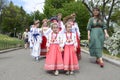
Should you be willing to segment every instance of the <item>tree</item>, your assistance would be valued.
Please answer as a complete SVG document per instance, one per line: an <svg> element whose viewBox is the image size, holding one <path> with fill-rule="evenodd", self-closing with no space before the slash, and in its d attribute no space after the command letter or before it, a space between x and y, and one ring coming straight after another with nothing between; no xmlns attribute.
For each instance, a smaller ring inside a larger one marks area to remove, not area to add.
<svg viewBox="0 0 120 80"><path fill-rule="evenodd" d="M76 22L78 23L81 34L81 39L87 39L87 32L86 27L88 20L90 16L89 17L89 12L88 12L86 7L80 2L72 2L68 4L66 3L65 5L64 3L63 10L62 14L65 16L69 15L74 12L75 12L77 17L76 18Z"/></svg>
<svg viewBox="0 0 120 80"><path fill-rule="evenodd" d="M2 10L7 4L8 0L0 0L0 11L2 11Z"/></svg>
<svg viewBox="0 0 120 80"><path fill-rule="evenodd" d="M44 13L48 19L49 18L52 16L53 16L57 15L55 13L62 10L64 2L65 3L75 2L75 0L45 0Z"/></svg>
<svg viewBox="0 0 120 80"><path fill-rule="evenodd" d="M25 29L26 28L30 29L30 26L33 25L34 21L34 17L36 21L37 20L40 20L40 27L42 23L42 20L47 17L42 13L41 14L38 10L33 13L27 14L25 16L26 19L25 26L23 29L24 31Z"/></svg>
<svg viewBox="0 0 120 80"><path fill-rule="evenodd" d="M56 1L56 0L46 0L44 8L44 13L47 17L48 18L53 17L51 16L56 16L57 13L62 13L63 14L63 18L64 17L71 14L71 13L75 12L77 16L76 19L77 22L79 26L81 34L81 39L87 39L87 36L86 25L88 21L88 19L90 16L89 17L89 12L88 12L86 7L80 2L82 1L76 2L74 1L76 0L60 0L60 1L64 1L63 2L58 4L57 2L56 5L57 3L56 8L53 4L53 2ZM62 6L57 6L57 5L61 5ZM59 2L59 0L57 0L58 1ZM67 1L69 2L66 2Z"/></svg>
<svg viewBox="0 0 120 80"><path fill-rule="evenodd" d="M8 0L0 0L0 30L1 30L2 17L2 11L4 8L5 7L6 7ZM1 32L2 31L0 31L0 32Z"/></svg>
<svg viewBox="0 0 120 80"><path fill-rule="evenodd" d="M22 7L15 6L11 0L10 4L3 9L2 18L3 19L2 24L2 32L6 33L11 32L12 32L13 34L14 30L18 32L22 31L23 29L24 26L25 28L26 20L26 12L24 11Z"/></svg>
<svg viewBox="0 0 120 80"><path fill-rule="evenodd" d="M86 0L81 0L79 1L83 1L82 2L86 7L90 13L90 14L94 14L92 12L93 7L97 7L96 6L100 8L101 8L102 15L106 21L107 23L108 28L110 25L109 25L111 18L111 17L115 10L116 6L118 6L120 3L120 1L118 0L88 0L90 1Z"/></svg>
<svg viewBox="0 0 120 80"><path fill-rule="evenodd" d="M111 21L119 24L117 25L120 25L120 7L119 4L117 8L116 6L116 10L115 8L114 12L111 17Z"/></svg>

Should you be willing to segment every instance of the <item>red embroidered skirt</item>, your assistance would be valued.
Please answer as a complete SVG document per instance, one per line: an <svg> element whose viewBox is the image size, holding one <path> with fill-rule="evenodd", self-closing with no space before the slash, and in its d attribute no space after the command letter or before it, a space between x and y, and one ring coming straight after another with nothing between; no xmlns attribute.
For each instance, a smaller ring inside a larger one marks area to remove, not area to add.
<svg viewBox="0 0 120 80"><path fill-rule="evenodd" d="M46 56L47 50L46 44L47 42L47 38L44 36L42 36L42 44L39 46L41 46L41 50L40 55L42 56Z"/></svg>
<svg viewBox="0 0 120 80"><path fill-rule="evenodd" d="M46 56L45 66L45 70L58 70L63 69L63 61L62 56L59 45L57 44L51 44L50 47L49 51Z"/></svg>
<svg viewBox="0 0 120 80"><path fill-rule="evenodd" d="M78 59L78 60L81 59L81 53L80 40L78 34L76 32L77 45L78 43L77 47L77 51L76 51Z"/></svg>
<svg viewBox="0 0 120 80"><path fill-rule="evenodd" d="M79 68L79 66L77 56L74 50L74 45L65 45L64 52L64 70L78 70Z"/></svg>

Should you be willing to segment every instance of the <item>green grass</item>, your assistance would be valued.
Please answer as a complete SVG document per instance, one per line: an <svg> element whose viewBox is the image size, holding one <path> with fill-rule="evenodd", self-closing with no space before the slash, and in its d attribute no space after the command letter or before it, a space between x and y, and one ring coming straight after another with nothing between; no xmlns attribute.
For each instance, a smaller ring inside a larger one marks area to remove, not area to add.
<svg viewBox="0 0 120 80"><path fill-rule="evenodd" d="M21 46L23 46L24 42L23 44L23 41L16 38L12 38L6 35L4 35L0 34L0 50L9 49L9 48L13 48Z"/></svg>
<svg viewBox="0 0 120 80"><path fill-rule="evenodd" d="M105 54L111 55L104 47L103 52Z"/></svg>
<svg viewBox="0 0 120 80"><path fill-rule="evenodd" d="M119 54L116 56L120 58L120 54Z"/></svg>

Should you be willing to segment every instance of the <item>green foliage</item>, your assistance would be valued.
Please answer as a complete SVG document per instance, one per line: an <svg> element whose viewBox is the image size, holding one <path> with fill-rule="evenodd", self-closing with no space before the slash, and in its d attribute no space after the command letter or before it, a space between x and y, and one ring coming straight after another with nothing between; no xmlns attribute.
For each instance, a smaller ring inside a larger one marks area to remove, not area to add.
<svg viewBox="0 0 120 80"><path fill-rule="evenodd" d="M8 0L0 0L0 12L7 4Z"/></svg>
<svg viewBox="0 0 120 80"><path fill-rule="evenodd" d="M14 30L15 27L16 29L16 31L19 32L24 29L22 28L25 27L26 23L26 13L23 9L22 7L15 6L11 1L10 4L3 9L2 14L2 25L1 23L2 27L3 28L1 28L3 32L13 32Z"/></svg>
<svg viewBox="0 0 120 80"><path fill-rule="evenodd" d="M0 34L0 50L6 49L10 48L23 46L24 42L21 40L14 38L9 37L6 35L4 35Z"/></svg>
<svg viewBox="0 0 120 80"><path fill-rule="evenodd" d="M47 15L43 15L45 14L38 12L40 11L35 11L34 16L35 14L35 20L40 20L40 26L42 24L42 20L47 17L45 16Z"/></svg>
<svg viewBox="0 0 120 80"><path fill-rule="evenodd" d="M1 25L0 29L2 30L2 33L12 33L12 35L15 31L17 33L22 32L26 29L24 28L29 28L27 29L31 28L29 26L33 24L34 20L35 19L33 18L38 19L41 21L46 17L44 14L39 12L40 11L35 11L34 13L28 14L24 11L23 7L19 7L13 4L13 2L10 2L8 6L7 6L2 10L2 14L0 14L1 17L0 17L2 21L1 20Z"/></svg>
<svg viewBox="0 0 120 80"><path fill-rule="evenodd" d="M114 31L113 27L109 27L108 32L109 36L113 36L111 35L115 32Z"/></svg>
<svg viewBox="0 0 120 80"><path fill-rule="evenodd" d="M67 3L66 4L65 0L64 1L62 4L63 5L58 7L60 8L56 7L54 7L54 6L51 2L57 1L55 0L46 0L46 2L44 8L44 14L48 17L46 18L51 18L49 17L54 16L58 13L62 13L63 14L63 18L64 17L71 14L71 13L75 12L77 16L76 18L76 22L78 23L80 29L81 35L81 39L87 39L87 32L86 27L88 20L90 16L89 17L89 13L86 8L82 3L81 1L77 2L76 2L73 0L72 0ZM57 2L56 4L58 4Z"/></svg>
<svg viewBox="0 0 120 80"><path fill-rule="evenodd" d="M113 21L119 24L120 26L120 10L119 9L115 9L117 10L112 14L111 19Z"/></svg>
<svg viewBox="0 0 120 80"><path fill-rule="evenodd" d="M38 12L40 11L35 11L34 13L28 14L27 14L26 18L27 16L27 24L29 29L29 26L33 24L35 18L35 20L40 20L40 27L42 23L42 21L45 17L46 19L46 15L43 15L45 14Z"/></svg>
<svg viewBox="0 0 120 80"><path fill-rule="evenodd" d="M58 12L59 12L63 11L62 7L63 9L63 5L64 3L69 4L70 2L74 2L76 0L45 0L44 13L48 19L49 18L52 16L55 16L57 11Z"/></svg>
<svg viewBox="0 0 120 80"><path fill-rule="evenodd" d="M68 4L64 4L64 13L63 14L67 16L68 15L74 12L75 12L77 17L76 18L77 23L78 23L81 34L81 39L87 39L87 33L86 26L88 21L89 15L89 13L85 7L81 2L75 2L73 3L73 2Z"/></svg>
<svg viewBox="0 0 120 80"><path fill-rule="evenodd" d="M27 14L22 7L15 6L11 1L10 4L3 9L2 14L2 24L1 26L2 32L6 32L6 33L10 32L14 33L14 28L16 28L16 32L22 32L26 29L24 28L29 28L29 26L33 24L34 19L40 19L38 20L42 21L42 19L47 18L49 19L50 17L55 16L56 16L57 13L62 13L64 17L71 14L71 13L75 12L77 16L76 18L76 22L78 23L80 29L81 35L81 39L87 39L87 35L86 26L88 21L89 15L89 13L86 8L82 3L81 1L75 2L75 0L45 0L44 13L41 13L38 11L33 12L35 13Z"/></svg>

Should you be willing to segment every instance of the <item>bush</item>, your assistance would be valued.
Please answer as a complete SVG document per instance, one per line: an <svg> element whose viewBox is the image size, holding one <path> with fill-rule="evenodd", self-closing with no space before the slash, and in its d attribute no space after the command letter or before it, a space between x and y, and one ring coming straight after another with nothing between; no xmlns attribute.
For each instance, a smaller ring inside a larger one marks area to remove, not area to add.
<svg viewBox="0 0 120 80"><path fill-rule="evenodd" d="M0 50L12 48L17 47L23 46L23 41L16 38L12 38L6 35L4 35L0 34Z"/></svg>

